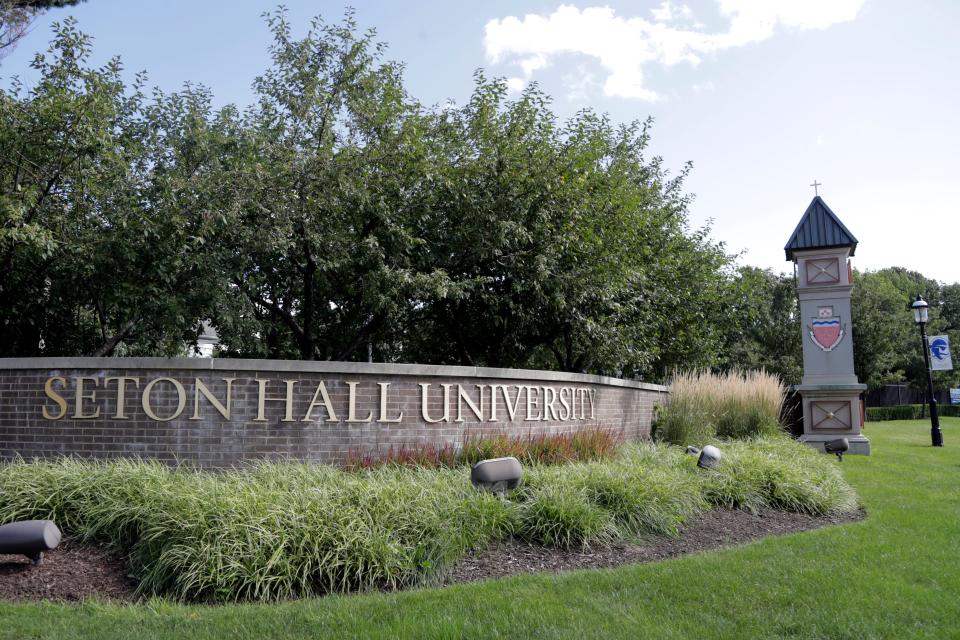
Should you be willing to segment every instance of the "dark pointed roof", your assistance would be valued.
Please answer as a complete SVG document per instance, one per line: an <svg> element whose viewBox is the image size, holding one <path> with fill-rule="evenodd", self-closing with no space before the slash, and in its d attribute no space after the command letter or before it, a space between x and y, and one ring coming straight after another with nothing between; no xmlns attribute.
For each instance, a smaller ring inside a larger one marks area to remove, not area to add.
<svg viewBox="0 0 960 640"><path fill-rule="evenodd" d="M801 250L851 246L850 256L854 255L858 241L820 197L815 196L784 248L787 260L793 260L793 252Z"/></svg>

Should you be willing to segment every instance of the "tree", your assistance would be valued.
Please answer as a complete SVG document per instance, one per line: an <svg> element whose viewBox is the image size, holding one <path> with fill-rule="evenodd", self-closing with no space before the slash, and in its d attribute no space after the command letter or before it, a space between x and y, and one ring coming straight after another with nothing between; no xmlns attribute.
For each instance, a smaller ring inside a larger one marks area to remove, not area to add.
<svg viewBox="0 0 960 640"><path fill-rule="evenodd" d="M776 374L787 384L799 384L803 373L802 352L802 328L796 294L796 284L792 275L775 273L754 267L745 266L738 269L737 276L732 284L727 316L725 356L727 365L743 369L763 369Z"/></svg>
<svg viewBox="0 0 960 640"><path fill-rule="evenodd" d="M505 82L478 75L472 97L465 105L426 109L404 92L400 65L385 61L372 32L359 34L350 13L339 25L316 20L304 38L294 39L283 10L267 16L274 35L271 67L255 81L256 103L243 110L229 106L214 112L207 89L188 86L176 93L144 96L142 75L130 91L121 80L118 59L99 70L86 67L90 41L69 21L57 27L52 58L37 57L41 83L27 92L19 84L0 96L0 315L6 327L0 346L5 355L178 353L195 338L201 320L210 319L221 337L221 355L281 358L402 361L549 368L661 379L674 368L722 365L731 283L731 257L701 229L690 229L683 183L687 170L670 177L659 157L649 157L650 121L618 126L587 110L560 125L538 87L508 101Z"/></svg>
<svg viewBox="0 0 960 640"><path fill-rule="evenodd" d="M907 369L915 368L914 360L923 356L918 351L916 333L912 321L912 315L908 313L909 297L897 287L885 271L873 272L854 271L854 286L851 298L855 370L862 381L872 388L904 380Z"/></svg>
<svg viewBox="0 0 960 640"><path fill-rule="evenodd" d="M661 376L678 362L708 366L716 356L715 320L727 257L702 231L689 232L681 176L669 179L659 158L645 158L651 122L614 126L609 119L586 110L559 126L544 94L533 85L516 101L507 100L505 83L477 74L472 98L462 107L444 109L431 114L426 143L430 160L425 199L415 210L425 250L416 253L418 271L447 273L451 286L415 303L413 311L417 326L429 327L414 338L411 351L425 361L504 367L533 366L624 375Z"/></svg>
<svg viewBox="0 0 960 640"><path fill-rule="evenodd" d="M218 241L220 286L237 294L227 298L213 319L229 354L312 359L365 359L374 344L380 359L394 357L391 348L409 302L423 287L442 286L443 274L415 273L408 266L410 252L418 242L405 216L418 188L417 147L420 134L416 103L403 92L399 65L382 61L382 46L374 42L372 32L358 36L351 13L340 26L316 20L303 40L294 40L283 10L267 16L274 35L273 66L254 83L258 102L242 115L224 113L222 126L236 131L221 181L233 187L226 232Z"/></svg>
<svg viewBox="0 0 960 640"><path fill-rule="evenodd" d="M853 296L854 350L857 373L873 388L889 382L906 381L916 389L926 392L926 374L920 337L909 308L916 295L923 295L930 305L927 331L930 336L948 332L953 340L954 298L958 285L942 286L939 282L898 266L871 272L855 272ZM957 372L934 372L935 387L940 388L958 384L960 377Z"/></svg>
<svg viewBox="0 0 960 640"><path fill-rule="evenodd" d="M196 250L211 224L179 195L193 168L173 141L190 136L194 128L205 129L208 100L204 93L190 90L168 98L159 94L151 105L140 90L146 78L139 76L131 92L122 82L120 61L114 58L101 69L87 68L90 38L78 32L73 19L56 25L50 56L38 55L33 64L41 79L29 92L14 80L11 92L0 92L0 317L5 331L0 332L0 353L13 356L50 355L107 355L117 353L178 354L197 331L204 307L197 294L204 291Z"/></svg>
<svg viewBox="0 0 960 640"><path fill-rule="evenodd" d="M36 17L47 9L74 6L83 0L0 0L0 60L11 52L16 45L27 33L31 24Z"/></svg>

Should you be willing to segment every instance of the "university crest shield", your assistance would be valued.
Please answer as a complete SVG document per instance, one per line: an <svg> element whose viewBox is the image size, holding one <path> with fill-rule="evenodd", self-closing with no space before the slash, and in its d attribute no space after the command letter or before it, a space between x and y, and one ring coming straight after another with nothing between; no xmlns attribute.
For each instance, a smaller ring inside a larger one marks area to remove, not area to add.
<svg viewBox="0 0 960 640"><path fill-rule="evenodd" d="M833 316L832 311L821 310L817 317L811 319L811 323L808 327L810 336L814 343L825 352L832 351L841 341L845 333L845 326L841 324L841 320L838 316Z"/></svg>

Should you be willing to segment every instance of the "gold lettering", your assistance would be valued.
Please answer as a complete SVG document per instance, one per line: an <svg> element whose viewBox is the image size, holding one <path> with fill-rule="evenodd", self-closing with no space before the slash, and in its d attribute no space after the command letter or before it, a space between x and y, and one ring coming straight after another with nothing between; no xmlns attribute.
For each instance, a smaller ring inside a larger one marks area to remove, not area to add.
<svg viewBox="0 0 960 640"><path fill-rule="evenodd" d="M380 407L379 422L386 423L397 423L401 421L403 417L402 410L397 418L391 419L387 419L387 393L390 383L377 383L380 389Z"/></svg>
<svg viewBox="0 0 960 640"><path fill-rule="evenodd" d="M308 423L311 419L311 412L315 406L323 405L327 415L327 422L338 422L338 418L333 408L332 403L324 382L322 380L318 385L307 411L302 421ZM318 395L323 401L317 402Z"/></svg>
<svg viewBox="0 0 960 640"><path fill-rule="evenodd" d="M497 389L502 385L492 384L490 386L491 393L490 410L490 415L489 422L498 422L497 413L497 408L498 404L497 399Z"/></svg>
<svg viewBox="0 0 960 640"><path fill-rule="evenodd" d="M266 386L269 380L263 379L256 379L258 386L258 411L257 416L254 421L266 422L265 409L265 401L272 401L285 402L285 415L281 422L291 422L295 421L293 414L293 393L296 380L283 380L286 386L286 393L284 398L266 398Z"/></svg>
<svg viewBox="0 0 960 640"><path fill-rule="evenodd" d="M367 417L361 419L356 417L356 386L360 383L356 382L346 382L348 389L348 415L347 422L372 422L372 411L368 412Z"/></svg>
<svg viewBox="0 0 960 640"><path fill-rule="evenodd" d="M526 385L525 388L527 393L526 396L526 414L525 421L541 420L541 416L539 414L535 416L532 415L533 406L539 408L539 402L540 388L538 387ZM537 391L535 403L533 400L533 391Z"/></svg>
<svg viewBox="0 0 960 640"><path fill-rule="evenodd" d="M75 411L72 418L77 419L92 419L100 416L100 408L96 407L95 412L91 414L83 414L83 400L88 399L96 403L96 391L95 389L88 394L84 394L84 381L88 380L93 382L94 387L99 386L99 379L94 377L74 377L75 389L76 389L75 400Z"/></svg>
<svg viewBox="0 0 960 640"><path fill-rule="evenodd" d="M521 394L523 390L523 386L517 386L517 393L515 401L511 404L509 395L508 386L504 385L502 388L505 404L510 422L514 421L517 411L519 407Z"/></svg>
<svg viewBox="0 0 960 640"><path fill-rule="evenodd" d="M571 409L569 399L570 394L571 396L571 388L566 387L562 387L559 391L559 403L560 401L559 420L565 421L569 419L571 414Z"/></svg>
<svg viewBox="0 0 960 640"><path fill-rule="evenodd" d="M144 388L142 399L142 407L146 415L150 418L157 421L169 421L174 419L182 413L186 405L186 393L182 384L178 381L171 378L160 377L148 382ZM177 408L173 414L165 418L161 418L156 414L151 406L150 401L151 393L155 385L160 382L168 382L174 385L178 395L178 403Z"/></svg>
<svg viewBox="0 0 960 640"><path fill-rule="evenodd" d="M139 388L139 378L135 377L121 376L109 377L105 378L105 388L111 381L117 381L116 408L116 412L113 419L129 419L129 416L125 414L126 390L127 382L131 381L135 383L136 388Z"/></svg>
<svg viewBox="0 0 960 640"><path fill-rule="evenodd" d="M47 406L42 406L42 414L45 419L50 420L57 420L61 419L66 415L68 408L66 400L53 389L53 382L58 380L62 388L66 386L66 381L63 377L56 376L47 379L45 383L44 388L46 395L58 405L59 411L58 415L51 415L48 410Z"/></svg>
<svg viewBox="0 0 960 640"><path fill-rule="evenodd" d="M544 409L542 420L546 421L557 419L557 410L555 406L557 399L557 393L554 388L545 386L543 387Z"/></svg>
<svg viewBox="0 0 960 640"><path fill-rule="evenodd" d="M464 422L462 415L462 405L464 400L479 421L483 422L483 409L485 390L488 385L475 385L479 391L479 399L478 403L474 403L472 399L463 390L462 385L458 385L457 415L456 422Z"/></svg>
<svg viewBox="0 0 960 640"><path fill-rule="evenodd" d="M191 420L200 420L200 395L203 395L226 420L231 420L231 415L232 383L236 378L222 378L226 385L226 404L221 404L218 400L200 378L195 378L194 397L194 411Z"/></svg>
<svg viewBox="0 0 960 640"><path fill-rule="evenodd" d="M421 414L424 421L428 423L446 422L450 422L450 418L449 405L451 384L442 384L443 390L443 413L441 418L436 419L432 419L429 414L428 405L428 400L430 383L419 383L421 390Z"/></svg>

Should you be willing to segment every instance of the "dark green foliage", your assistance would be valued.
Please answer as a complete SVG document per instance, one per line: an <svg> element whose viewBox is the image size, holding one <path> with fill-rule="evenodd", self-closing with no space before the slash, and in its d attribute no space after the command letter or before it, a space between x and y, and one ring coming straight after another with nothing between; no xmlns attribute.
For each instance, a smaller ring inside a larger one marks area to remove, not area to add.
<svg viewBox="0 0 960 640"><path fill-rule="evenodd" d="M177 93L147 92L143 73L127 87L119 59L91 68L90 39L70 20L56 26L50 50L32 63L39 81L30 88L13 79L0 99L0 356L73 355L178 355L194 344L202 320L210 320L222 339L221 356L397 361L560 369L664 380L674 367L765 368L789 384L799 381L804 320L798 316L791 277L749 267L732 270L732 258L701 229L689 228L686 170L673 177L650 151L650 121L619 125L587 110L562 123L556 119L547 96L534 86L512 101L503 82L477 73L471 98L460 106L426 108L405 92L400 65L387 61L372 33L360 33L350 13L339 24L316 20L300 39L282 10L266 16L274 37L269 67L255 80L255 104L214 110L209 90L188 85ZM947 332L960 345L960 284L946 286L900 267L855 274L852 324L857 374L872 387L905 379L918 388L924 384L918 337L906 306L918 292L932 304L930 332ZM937 387L960 385L959 370L934 374Z"/></svg>
<svg viewBox="0 0 960 640"><path fill-rule="evenodd" d="M928 334L948 333L954 346L960 341L960 284L943 285L920 274L897 266L876 271L853 271L852 317L855 372L861 380L873 389L888 383L908 381L914 388L925 390L926 384L920 339L909 305L919 293L931 304ZM726 323L727 331L723 352L726 365L748 369L761 367L779 375L786 384L799 384L802 373L802 340L807 339L806 319L799 317L793 276L743 266L738 270L729 293L730 312ZM960 369L950 372L934 372L936 388L960 385Z"/></svg>
<svg viewBox="0 0 960 640"><path fill-rule="evenodd" d="M910 405L901 405L882 407L866 407L866 419L871 422L895 420L914 420L926 417L929 418L929 406L921 404L914 404ZM954 405L938 405L938 412L940 416L945 416L960 417L960 406Z"/></svg>
<svg viewBox="0 0 960 640"><path fill-rule="evenodd" d="M746 370L763 369L778 376L786 385L799 384L802 374L802 327L796 295L796 284L793 276L782 273L778 275L769 270L746 266L738 269L730 290L729 311L726 318L728 332L723 352L728 366Z"/></svg>
<svg viewBox="0 0 960 640"><path fill-rule="evenodd" d="M195 336L211 295L204 241L219 230L219 218L208 209L209 175L195 165L206 129L204 119L209 110L209 95L199 89L148 100L141 90L146 79L138 75L131 91L123 85L121 63L115 58L99 69L88 68L90 41L70 19L57 27L50 55L38 55L33 64L41 80L28 92L15 80L9 92L0 91L0 325L0 356L141 354L170 355L180 353Z"/></svg>
<svg viewBox="0 0 960 640"><path fill-rule="evenodd" d="M923 295L930 305L930 318L927 327L927 335L950 334L956 362L958 357L956 346L960 340L960 326L956 325L957 284L945 286L918 273L899 267L893 267L872 272L854 272L854 285L852 303L854 330L854 354L856 371L862 380L872 387L878 387L885 383L908 382L913 388L926 391L927 378L920 335L909 306L918 294ZM960 386L960 367L948 372L933 372L934 384L937 389Z"/></svg>
<svg viewBox="0 0 960 640"><path fill-rule="evenodd" d="M359 33L350 13L340 24L315 20L304 37L296 38L283 10L266 16L274 37L270 67L253 83L257 101L248 107L213 110L208 89L188 86L176 93L144 96L145 77L125 87L118 59L99 69L89 67L89 40L70 20L56 27L50 54L35 60L40 83L0 94L0 355L177 354L194 341L201 321L210 320L222 339L220 355L312 359L402 361L541 368L659 377L676 364L710 366L720 362L730 257L700 229L690 229L682 174L669 176L661 159L649 154L650 121L620 125L587 110L558 123L547 96L534 87L508 101L505 83L477 73L472 97L460 107L426 108L404 91L400 65L386 61L372 33Z"/></svg>

